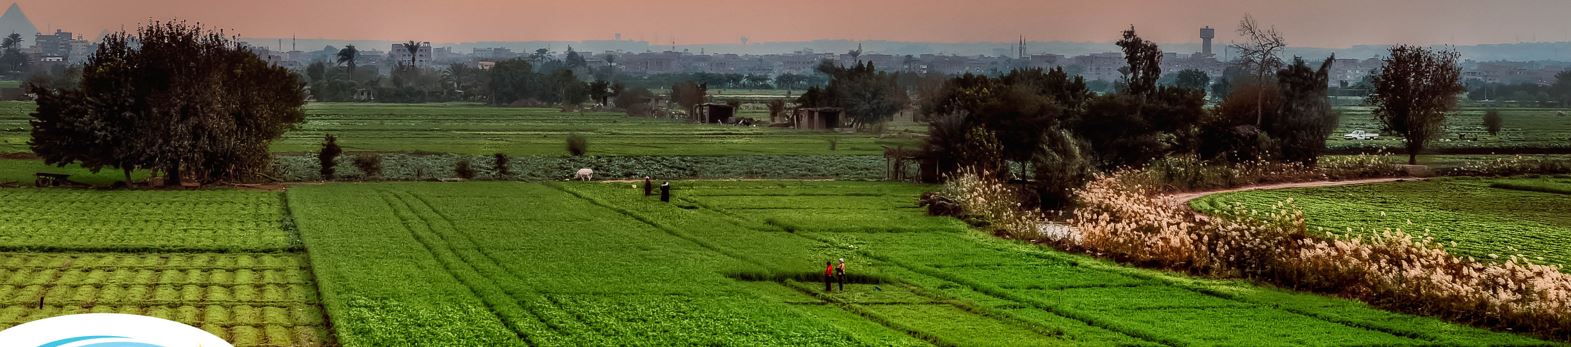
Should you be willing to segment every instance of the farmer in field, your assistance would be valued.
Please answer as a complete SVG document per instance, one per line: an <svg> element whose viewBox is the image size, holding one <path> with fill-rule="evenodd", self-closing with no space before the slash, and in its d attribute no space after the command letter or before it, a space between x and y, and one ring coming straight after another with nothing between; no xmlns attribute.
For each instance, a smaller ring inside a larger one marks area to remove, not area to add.
<svg viewBox="0 0 1571 347"><path fill-rule="evenodd" d="M825 260L826 267L824 273L824 277L825 291L828 292L832 291L832 280L834 276L835 267L833 265L831 261Z"/></svg>
<svg viewBox="0 0 1571 347"><path fill-rule="evenodd" d="M651 177L645 175L643 185L643 191L646 198L652 195L652 191L653 187Z"/></svg>
<svg viewBox="0 0 1571 347"><path fill-rule="evenodd" d="M838 266L835 270L835 276L839 282L839 288L842 292L844 290L844 286L846 279L845 265L846 265L844 258L840 258Z"/></svg>
<svg viewBox="0 0 1571 347"><path fill-rule="evenodd" d="M670 182L666 180L660 187L661 194L660 199L663 202L670 202Z"/></svg>

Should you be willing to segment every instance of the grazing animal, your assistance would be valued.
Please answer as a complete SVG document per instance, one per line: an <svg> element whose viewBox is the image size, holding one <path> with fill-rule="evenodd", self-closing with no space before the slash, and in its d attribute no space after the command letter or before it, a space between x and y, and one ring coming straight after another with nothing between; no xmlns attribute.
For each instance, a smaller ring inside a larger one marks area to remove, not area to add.
<svg viewBox="0 0 1571 347"><path fill-rule="evenodd" d="M593 178L593 170L588 168L584 168L579 170L575 173L574 179L586 181L591 181Z"/></svg>

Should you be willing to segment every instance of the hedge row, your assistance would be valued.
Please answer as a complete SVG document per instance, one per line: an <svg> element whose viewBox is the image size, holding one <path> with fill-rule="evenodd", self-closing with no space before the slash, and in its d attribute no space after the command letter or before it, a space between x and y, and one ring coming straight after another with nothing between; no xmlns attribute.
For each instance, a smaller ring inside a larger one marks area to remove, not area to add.
<svg viewBox="0 0 1571 347"><path fill-rule="evenodd" d="M369 177L353 165L354 159L361 154L346 154L336 159L339 180L430 180L458 177L454 169L459 161L469 160L476 173L476 179L497 180L559 180L571 178L578 169L587 168L594 170L596 179L632 179L647 176L663 179L725 179L734 178L874 180L883 178L885 162L882 156L786 155L733 156L655 156L577 157L511 156L508 165L511 176L499 176L494 165L494 157L446 154L381 154L381 174L377 177ZM320 181L318 162L314 154L303 155L284 155L276 157L274 179L285 181Z"/></svg>

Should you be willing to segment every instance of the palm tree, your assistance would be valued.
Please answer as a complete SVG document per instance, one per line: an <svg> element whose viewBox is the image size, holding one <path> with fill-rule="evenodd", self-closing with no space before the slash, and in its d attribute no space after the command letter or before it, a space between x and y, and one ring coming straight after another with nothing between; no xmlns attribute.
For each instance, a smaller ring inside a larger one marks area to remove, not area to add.
<svg viewBox="0 0 1571 347"><path fill-rule="evenodd" d="M405 43L401 44L403 48L409 52L411 61L410 68L416 68L418 53L422 45L422 44L416 41L411 40Z"/></svg>
<svg viewBox="0 0 1571 347"><path fill-rule="evenodd" d="M356 62L359 53L354 45L346 45L345 48L338 51L336 59L337 63L342 64L347 64L347 69L351 78L353 78L356 67Z"/></svg>

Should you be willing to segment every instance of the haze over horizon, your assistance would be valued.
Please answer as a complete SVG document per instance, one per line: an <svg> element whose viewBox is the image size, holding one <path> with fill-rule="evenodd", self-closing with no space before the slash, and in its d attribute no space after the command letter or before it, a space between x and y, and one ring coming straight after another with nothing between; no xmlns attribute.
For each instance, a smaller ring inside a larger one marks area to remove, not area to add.
<svg viewBox="0 0 1571 347"><path fill-rule="evenodd" d="M675 0L652 3L616 0L608 3L482 0L423 1L387 0L369 6L357 1L322 0L225 1L221 6L204 0L16 0L41 31L66 30L89 36L154 20L176 19L199 22L251 38L291 37L354 40L415 40L449 43L491 41L561 41L606 40L621 32L623 39L687 45L736 43L745 35L752 42L790 42L829 39L929 42L1013 42L1022 35L1029 41L1111 42L1120 30L1134 24L1146 38L1167 43L1197 42L1197 30L1204 25L1217 28L1218 42L1232 41L1237 21L1246 13L1282 31L1293 47L1343 47L1397 43L1466 45L1498 43L1571 41L1571 22L1564 18L1571 10L1571 1L1547 0L1347 0L1295 1L1205 0L1177 1L1140 0L1116 2L1066 1L1003 1L883 0L841 1L810 0L782 3Z"/></svg>

